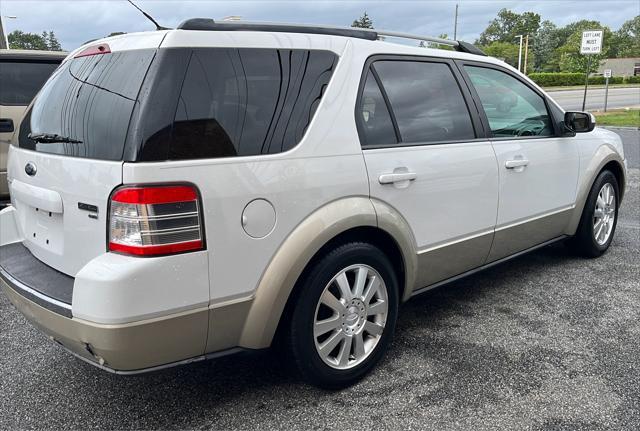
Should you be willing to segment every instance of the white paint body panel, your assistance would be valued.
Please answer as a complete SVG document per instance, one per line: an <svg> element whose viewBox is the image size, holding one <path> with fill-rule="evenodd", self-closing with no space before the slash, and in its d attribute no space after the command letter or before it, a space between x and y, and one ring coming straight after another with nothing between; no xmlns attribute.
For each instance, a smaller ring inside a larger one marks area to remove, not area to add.
<svg viewBox="0 0 640 431"><path fill-rule="evenodd" d="M371 188L371 196L389 204L403 215L413 232L418 250L424 250L451 241L483 233L491 232L495 225L498 202L498 175L494 153L490 142L480 142L437 145L429 145L395 148L364 150ZM402 188L393 184L379 184L378 179L381 174L393 172L397 168L406 168L417 175L416 179Z"/></svg>
<svg viewBox="0 0 640 431"><path fill-rule="evenodd" d="M545 138L506 140L497 140L493 142L499 168L500 180L500 201L497 220L497 229L537 216L546 214L573 206L575 203L579 173L579 159L578 146L582 137ZM528 165L518 169L506 169L506 161L528 159Z"/></svg>
<svg viewBox="0 0 640 431"><path fill-rule="evenodd" d="M12 202L16 209L17 223L25 245L33 255L55 269L71 276L75 276L81 268L94 258L106 252L106 226L108 199L112 190L122 183L122 162L114 161L105 161L68 157L25 150L12 146L10 150L8 172ZM78 209L78 202L98 206L98 219L89 218L89 212ZM37 170L36 176L28 176L25 172L25 165L29 162L35 163Z"/></svg>
<svg viewBox="0 0 640 431"><path fill-rule="evenodd" d="M208 253L203 251L194 253L152 258L134 258L114 253L104 253L92 260L77 273L74 285L72 305L73 316L86 320L106 324L116 324L132 322L207 306L209 301Z"/></svg>

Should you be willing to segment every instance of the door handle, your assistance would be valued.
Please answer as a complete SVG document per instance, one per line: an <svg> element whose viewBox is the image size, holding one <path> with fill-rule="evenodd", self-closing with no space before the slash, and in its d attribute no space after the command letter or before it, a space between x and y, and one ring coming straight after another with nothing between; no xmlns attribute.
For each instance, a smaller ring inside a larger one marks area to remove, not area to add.
<svg viewBox="0 0 640 431"><path fill-rule="evenodd" d="M508 169L524 168L525 167L529 164L529 160L522 158L518 158L520 159L515 159L506 161L504 166Z"/></svg>
<svg viewBox="0 0 640 431"><path fill-rule="evenodd" d="M379 176L378 180L380 184L390 184L402 182L407 181L413 181L417 178L417 174L413 172L401 172L397 173L386 173Z"/></svg>
<svg viewBox="0 0 640 431"><path fill-rule="evenodd" d="M0 133L10 133L14 132L14 124L12 119L8 118L1 118L0 121Z"/></svg>

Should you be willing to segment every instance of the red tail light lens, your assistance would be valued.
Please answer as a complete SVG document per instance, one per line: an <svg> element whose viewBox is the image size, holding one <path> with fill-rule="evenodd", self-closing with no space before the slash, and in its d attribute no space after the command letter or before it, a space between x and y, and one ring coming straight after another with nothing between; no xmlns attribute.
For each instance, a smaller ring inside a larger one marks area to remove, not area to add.
<svg viewBox="0 0 640 431"><path fill-rule="evenodd" d="M204 246L202 233L201 214L197 190L191 186L175 186L127 187L116 190L111 198L109 225L110 229L109 250L137 256L154 256L201 250Z"/></svg>
<svg viewBox="0 0 640 431"><path fill-rule="evenodd" d="M105 43L102 44L90 46L81 51L73 57L75 58L111 53L109 45Z"/></svg>

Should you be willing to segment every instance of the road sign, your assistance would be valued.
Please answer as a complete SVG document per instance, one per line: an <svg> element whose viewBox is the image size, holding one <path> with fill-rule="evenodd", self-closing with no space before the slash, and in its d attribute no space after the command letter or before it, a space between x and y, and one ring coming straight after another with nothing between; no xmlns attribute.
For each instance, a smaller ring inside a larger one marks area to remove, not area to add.
<svg viewBox="0 0 640 431"><path fill-rule="evenodd" d="M581 51L580 49L581 54L599 54L601 51L603 30L593 30L591 31L584 31L582 34Z"/></svg>
<svg viewBox="0 0 640 431"><path fill-rule="evenodd" d="M603 75L606 78L611 78L612 74L612 73L611 69L605 69Z"/></svg>

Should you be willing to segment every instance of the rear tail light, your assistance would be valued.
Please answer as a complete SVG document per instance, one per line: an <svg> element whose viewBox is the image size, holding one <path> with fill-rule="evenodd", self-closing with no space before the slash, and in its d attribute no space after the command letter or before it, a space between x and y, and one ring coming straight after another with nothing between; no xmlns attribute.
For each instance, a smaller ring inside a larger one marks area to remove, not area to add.
<svg viewBox="0 0 640 431"><path fill-rule="evenodd" d="M127 187L118 189L111 196L109 224L109 250L137 256L156 256L204 249L201 219L201 212L197 191L194 187L186 185L177 186Z"/></svg>

